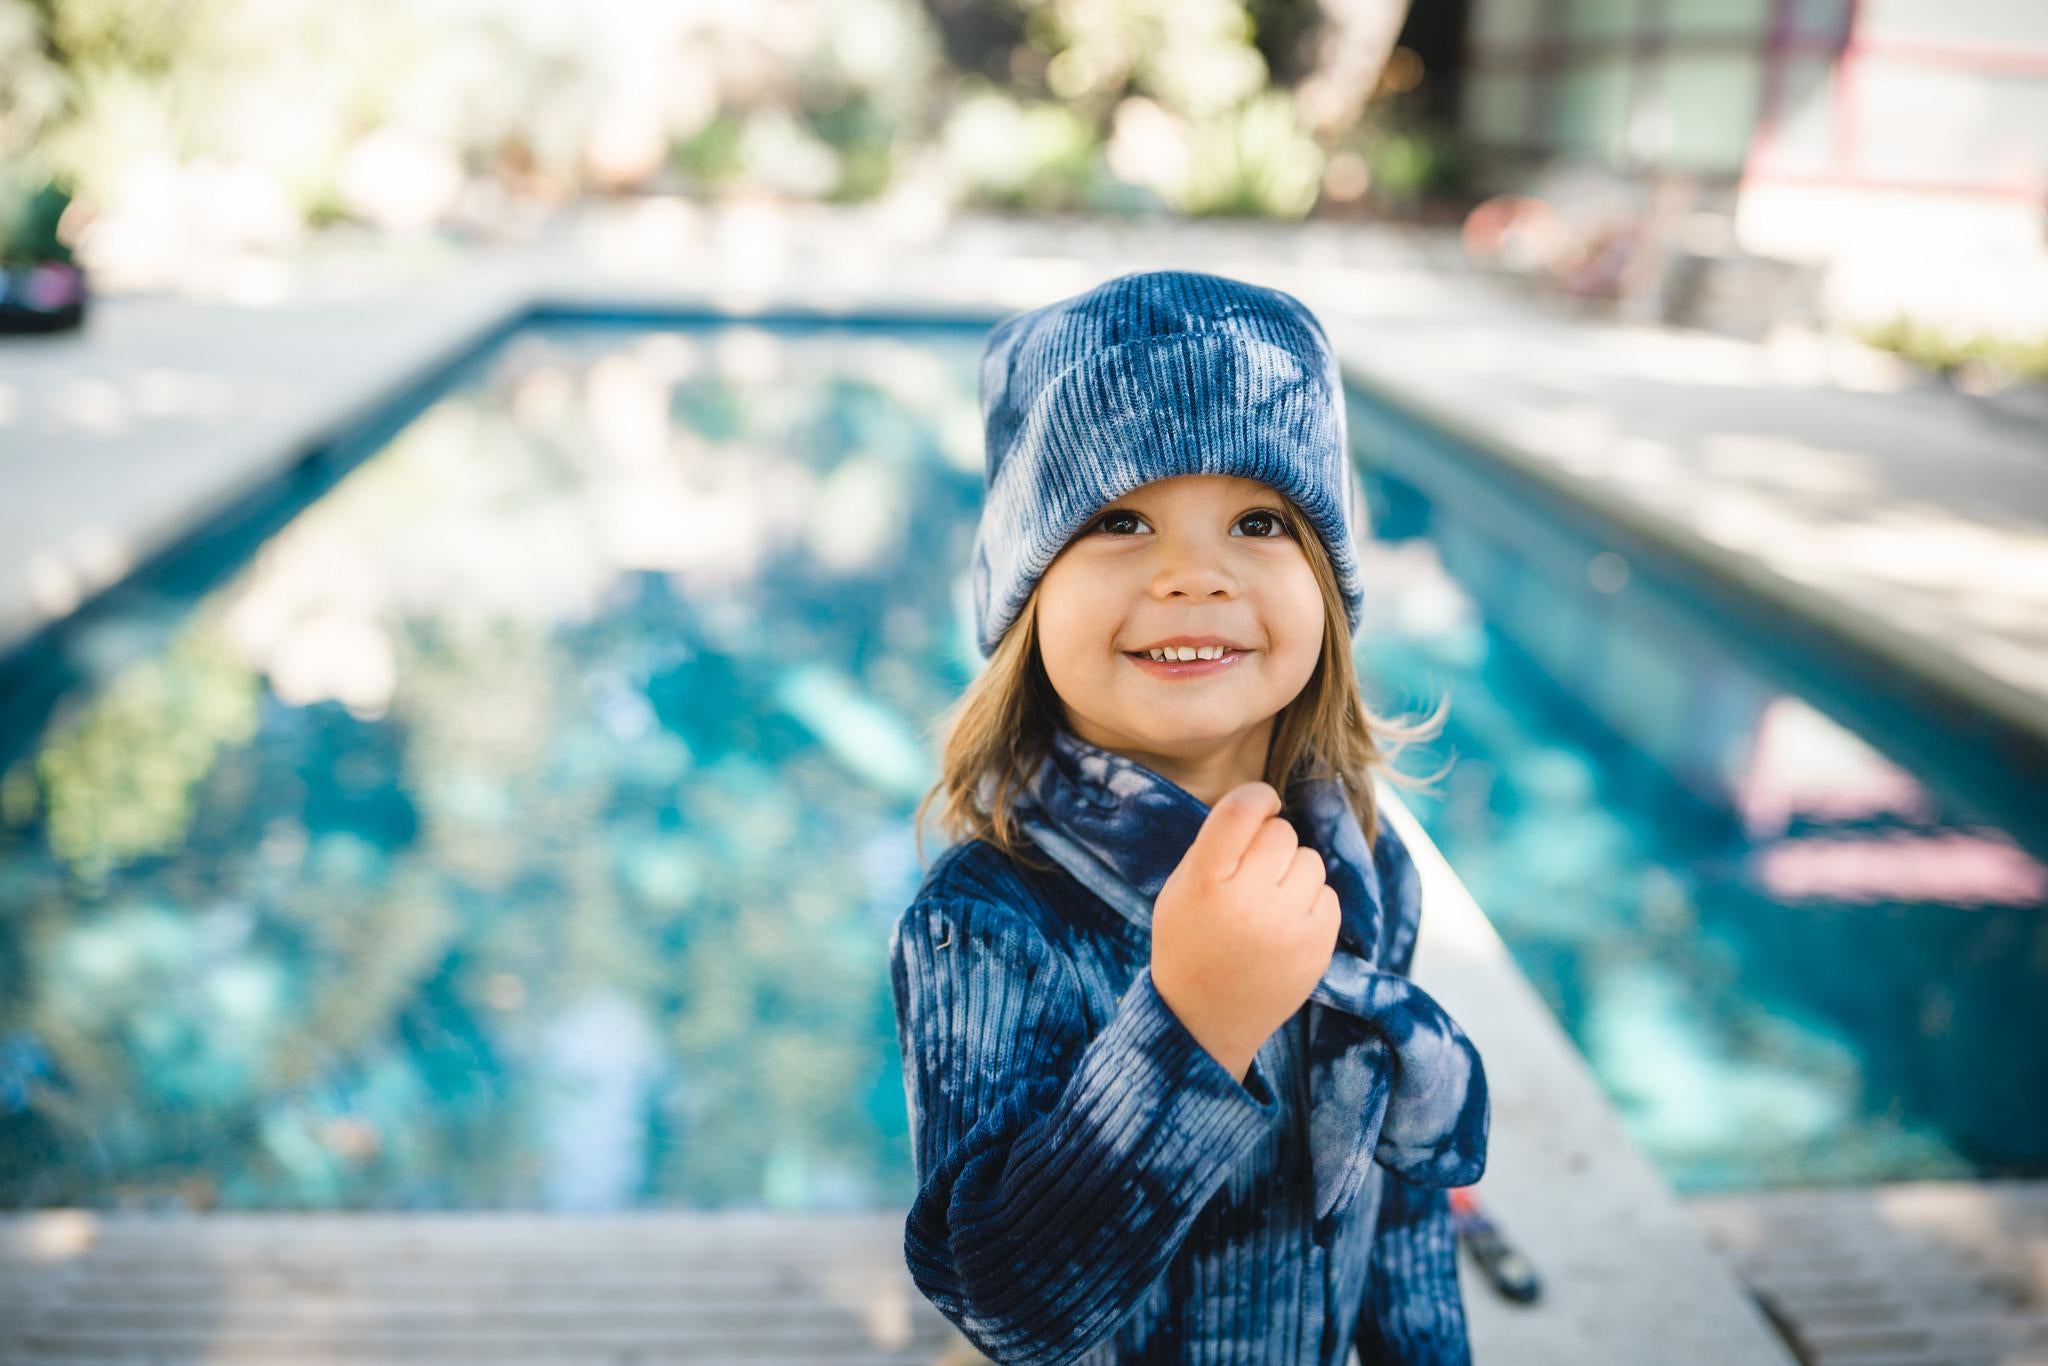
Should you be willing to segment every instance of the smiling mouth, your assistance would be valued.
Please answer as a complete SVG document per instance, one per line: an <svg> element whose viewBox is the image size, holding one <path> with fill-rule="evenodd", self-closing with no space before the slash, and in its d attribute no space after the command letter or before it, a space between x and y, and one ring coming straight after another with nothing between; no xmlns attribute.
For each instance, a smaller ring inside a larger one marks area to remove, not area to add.
<svg viewBox="0 0 2048 1366"><path fill-rule="evenodd" d="M1231 668L1249 652L1227 647L1219 656L1184 659L1176 657L1168 659L1155 658L1149 651L1124 652L1125 656L1143 671L1165 678L1190 677L1215 673Z"/></svg>

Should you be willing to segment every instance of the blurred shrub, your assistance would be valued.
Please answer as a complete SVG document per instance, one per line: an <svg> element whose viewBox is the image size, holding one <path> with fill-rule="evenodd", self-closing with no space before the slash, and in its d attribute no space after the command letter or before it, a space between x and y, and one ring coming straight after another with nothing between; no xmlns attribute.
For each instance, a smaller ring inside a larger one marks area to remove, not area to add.
<svg viewBox="0 0 2048 1366"><path fill-rule="evenodd" d="M1317 203L1325 155L1297 122L1291 97L1283 91L1264 91L1234 109L1199 122L1195 128L1188 174L1172 202L1194 216L1223 214L1294 218L1304 217Z"/></svg>
<svg viewBox="0 0 2048 1366"><path fill-rule="evenodd" d="M1857 329L1857 336L1866 343L1902 355L1919 364L1948 376L1967 366L2025 382L2048 379L2048 331L2031 338L1987 332L1964 333L1911 318L1901 312L1882 324Z"/></svg>
<svg viewBox="0 0 2048 1366"><path fill-rule="evenodd" d="M1464 189L1469 181L1470 163L1462 141L1451 131L1438 126L1419 124L1408 127L1379 130L1371 137L1368 161L1374 185L1391 201L1415 201L1427 192Z"/></svg>
<svg viewBox="0 0 2048 1366"><path fill-rule="evenodd" d="M943 158L965 201L986 206L1035 211L1069 211L1090 206L1090 191L1098 182L1100 141L1093 123L1072 107L1047 101L1020 103L984 81L967 81L969 92L954 104L942 134Z"/></svg>
<svg viewBox="0 0 2048 1366"><path fill-rule="evenodd" d="M708 190L724 186L736 179L744 168L741 146L746 124L742 118L730 111L720 111L695 132L671 144L669 160L686 178L691 189Z"/></svg>
<svg viewBox="0 0 2048 1366"><path fill-rule="evenodd" d="M829 106L807 108L805 118L812 132L838 156L838 176L825 198L834 202L858 202L872 199L886 189L894 174L894 149L897 131L891 120L867 94L859 92Z"/></svg>
<svg viewBox="0 0 2048 1366"><path fill-rule="evenodd" d="M1408 212L1433 195L1466 193L1472 186L1473 165L1468 143L1454 128L1432 113L1419 81L1420 63L1405 49L1398 51L1390 68L1408 68L1402 74L1417 78L1416 83L1399 89L1385 87L1367 106L1365 116L1339 137L1332 156L1355 157L1365 168L1365 188L1370 204L1381 210Z"/></svg>
<svg viewBox="0 0 2048 1366"><path fill-rule="evenodd" d="M65 74L50 53L43 13L23 0L0 0L0 263L13 264L71 260L72 252L57 230L72 197L70 185L52 169L40 148L43 139L62 114L66 92Z"/></svg>
<svg viewBox="0 0 2048 1366"><path fill-rule="evenodd" d="M51 179L0 170L0 264L32 264L42 262L70 262L73 254L59 234L59 223L72 198L68 191Z"/></svg>
<svg viewBox="0 0 2048 1366"><path fill-rule="evenodd" d="M0 165L16 161L30 153L38 138L62 110L64 95L63 72L49 53L41 11L22 0L0 0Z"/></svg>
<svg viewBox="0 0 2048 1366"><path fill-rule="evenodd" d="M1246 215L1300 218L1318 202L1324 151L1299 118L1291 92L1273 86L1251 13L1239 0L1019 0L966 8L1017 16L1014 27L993 20L974 29L955 12L948 26L948 56L974 62L977 71L1003 66L1013 78L1007 90L976 74L960 80L946 131L948 158L963 202L1017 208L1167 209L1190 215ZM1269 0L1260 8L1273 21L1276 47L1293 51L1313 6ZM997 62L967 46L973 33L999 45L1021 32L1023 41Z"/></svg>
<svg viewBox="0 0 2048 1366"><path fill-rule="evenodd" d="M504 202L477 182L544 199L641 187L710 194L763 189L795 197L860 202L888 192L908 171L954 201L1027 211L1096 210L1301 217L1316 205L1329 151L1357 144L1358 128L1319 132L1305 125L1289 85L1311 72L1326 11L1317 0L805 0L771 9L596 0L575 8L531 0L363 0L343 8L301 0L0 0L0 165L33 151L81 200L87 251L119 249L164 265L203 250L286 246L306 224L351 218L400 229L473 222L471 205ZM1456 176L1455 149L1439 133L1403 127L1370 142L1371 179L1391 195L1419 194Z"/></svg>

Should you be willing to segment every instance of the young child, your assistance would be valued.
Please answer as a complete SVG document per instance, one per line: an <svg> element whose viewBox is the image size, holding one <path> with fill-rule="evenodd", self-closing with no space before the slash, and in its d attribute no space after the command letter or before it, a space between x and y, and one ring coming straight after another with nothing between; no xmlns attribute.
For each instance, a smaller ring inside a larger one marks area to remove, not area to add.
<svg viewBox="0 0 2048 1366"><path fill-rule="evenodd" d="M892 982L919 1189L905 1224L905 1260L922 1293L996 1363L1316 1363L1469 1362L1449 1192L1483 1172L1489 1112L1481 1058L1458 1025L1407 976L1419 915L1416 873L1398 836L1377 819L1370 773L1387 762L1374 734L1415 736L1364 709L1350 651L1364 596L1354 539L1364 501L1350 463L1338 366L1320 322L1292 295L1213 275L1166 271L1131 274L995 324L981 362L988 482L971 575L983 670L950 715L939 792L958 838L932 865L890 936Z"/></svg>

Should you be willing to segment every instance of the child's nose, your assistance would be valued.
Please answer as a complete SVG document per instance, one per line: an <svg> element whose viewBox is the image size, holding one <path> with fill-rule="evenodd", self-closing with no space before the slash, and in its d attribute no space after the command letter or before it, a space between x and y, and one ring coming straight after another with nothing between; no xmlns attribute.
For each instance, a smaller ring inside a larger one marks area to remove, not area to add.
<svg viewBox="0 0 2048 1366"><path fill-rule="evenodd" d="M1190 597L1229 596L1239 588L1237 577L1216 551L1200 547L1183 546L1179 548L1162 546L1158 552L1160 560L1153 574L1153 588L1156 595L1163 597L1182 595Z"/></svg>

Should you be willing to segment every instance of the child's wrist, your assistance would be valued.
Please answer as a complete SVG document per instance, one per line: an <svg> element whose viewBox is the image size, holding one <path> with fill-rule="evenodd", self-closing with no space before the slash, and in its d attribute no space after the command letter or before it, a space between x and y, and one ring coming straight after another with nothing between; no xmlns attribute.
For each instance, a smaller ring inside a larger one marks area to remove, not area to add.
<svg viewBox="0 0 2048 1366"><path fill-rule="evenodd" d="M1204 1019L1199 1010L1175 988L1160 982L1155 969L1153 982L1154 990L1198 1044L1241 1084L1245 1079L1260 1044L1237 1037L1234 1032Z"/></svg>

